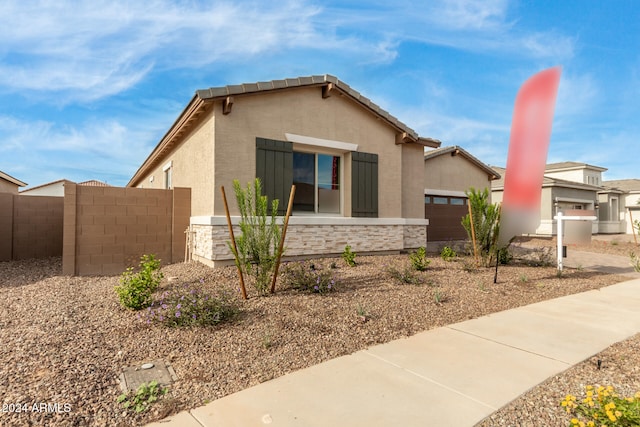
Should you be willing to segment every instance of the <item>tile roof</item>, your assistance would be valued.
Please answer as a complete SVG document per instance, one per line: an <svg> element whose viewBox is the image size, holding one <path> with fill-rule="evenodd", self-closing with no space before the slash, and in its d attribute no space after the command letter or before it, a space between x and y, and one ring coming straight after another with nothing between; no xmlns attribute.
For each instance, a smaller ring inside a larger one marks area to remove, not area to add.
<svg viewBox="0 0 640 427"><path fill-rule="evenodd" d="M602 187L583 183L575 181L566 180L548 176L544 175L542 187L549 187L553 186L558 187L562 187L575 188L589 190L598 191L602 190ZM490 167L495 170L501 174L501 178L492 182L491 184L492 190L502 190L504 187L504 180L506 169L502 167L492 166Z"/></svg>
<svg viewBox="0 0 640 427"><path fill-rule="evenodd" d="M383 118L415 139L422 139L430 146L439 146L441 141L431 138L420 138L417 132L399 120L394 116L351 87L334 76L326 74L310 76L243 84L209 88L196 91L196 95L200 98L204 100L259 93L300 87L317 86L323 86L328 84L332 84L343 93L349 96L354 100Z"/></svg>
<svg viewBox="0 0 640 427"><path fill-rule="evenodd" d="M571 169L584 169L582 168L592 169L600 171L607 171L608 169L602 167L591 165L585 163L569 161L564 162L552 163L546 165L545 170L549 172L558 170Z"/></svg>
<svg viewBox="0 0 640 427"><path fill-rule="evenodd" d="M636 191L640 191L640 179L626 179L622 180L615 180L603 181L603 186L610 188L615 188L627 192Z"/></svg>

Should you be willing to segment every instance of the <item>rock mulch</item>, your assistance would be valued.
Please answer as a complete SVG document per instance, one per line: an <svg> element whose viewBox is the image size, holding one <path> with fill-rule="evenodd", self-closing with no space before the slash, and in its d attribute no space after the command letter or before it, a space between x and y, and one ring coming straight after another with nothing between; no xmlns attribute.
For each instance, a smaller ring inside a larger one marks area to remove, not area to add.
<svg viewBox="0 0 640 427"><path fill-rule="evenodd" d="M0 299L4 307L0 312L0 381L3 409L0 418L1 425L126 426L144 424L205 403L270 379L343 355L432 328L547 299L598 288L622 281L624 277L568 269L559 279L553 266L534 267L517 263L499 268L498 284L493 283L493 269L474 268L472 258L462 257L450 263L432 255L428 270L419 274L421 285L400 284L388 275L389 266L401 270L410 263L406 254L381 256L359 256L357 267L347 267L341 259L322 259L312 261L318 266L338 265L333 272L338 282L336 291L323 295L303 293L280 286L275 294L262 297L250 290L249 301L236 300L241 310L234 322L212 327L169 328L155 323L148 324L135 313L120 307L114 289L119 277L62 277L59 258L0 263ZM152 360L164 360L172 366L177 376L167 395L141 415L126 411L116 401L119 394L118 378L124 367L137 365ZM178 278L172 281L164 280L159 292L184 283L201 282L212 292L223 289L239 294L235 268L210 269L197 263L163 266L164 278ZM568 381L551 386L563 397L566 392L577 392ZM501 424L498 418L493 425L553 425L521 423ZM555 395L545 392L544 400L555 399ZM606 358L609 367L614 365L613 359ZM26 410L18 413L16 403ZM537 400L532 406L544 406Z"/></svg>

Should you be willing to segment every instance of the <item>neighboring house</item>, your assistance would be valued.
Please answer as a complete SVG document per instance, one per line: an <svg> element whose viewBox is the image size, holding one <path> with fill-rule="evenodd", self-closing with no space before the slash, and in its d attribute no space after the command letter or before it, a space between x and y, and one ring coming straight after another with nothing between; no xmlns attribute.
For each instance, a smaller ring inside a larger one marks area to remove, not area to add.
<svg viewBox="0 0 640 427"><path fill-rule="evenodd" d="M466 191L472 187L478 190L490 189L492 181L501 178L498 173L459 146L450 146L427 151L424 155L424 188L425 218L429 218L428 235L429 242L467 239L467 234L460 221L468 212Z"/></svg>
<svg viewBox="0 0 640 427"><path fill-rule="evenodd" d="M266 196L280 201L280 214L286 211L291 185L297 185L292 214L287 233L287 255L340 254L348 243L357 252L401 251L426 245L426 221L424 217L424 190L421 178L424 168L423 147L439 148L439 141L421 137L405 124L335 77L324 75L212 88L198 91L178 118L128 183L129 187L160 188L191 187L192 207L191 230L194 234L194 258L211 265L232 260L226 243L229 238L220 187L224 186L234 223L239 220L232 184L235 178L244 186L256 177L261 178Z"/></svg>
<svg viewBox="0 0 640 427"><path fill-rule="evenodd" d="M596 216L600 207L600 197L599 193L603 190L601 173L608 169L582 163L572 162L561 162L547 165L543 180L541 198L541 222L535 234L544 235L556 235L556 222L553 218L560 212L568 210L589 210L596 211ZM501 202L503 197L505 169L493 166L504 177L492 183L493 202ZM593 221L592 232L599 233L599 221ZM605 224L603 228L611 229L612 224Z"/></svg>
<svg viewBox="0 0 640 427"><path fill-rule="evenodd" d="M612 180L603 182L604 190L600 192L600 218L619 223L618 232L630 234L634 233L632 225L635 221L640 220L640 179L627 179L623 180Z"/></svg>
<svg viewBox="0 0 640 427"><path fill-rule="evenodd" d="M1 171L0 172L0 192L7 193L18 194L19 188L27 185L27 184Z"/></svg>
<svg viewBox="0 0 640 427"><path fill-rule="evenodd" d="M64 197L64 187L66 183L74 183L73 181L63 179L26 189L20 192L21 195L36 196L47 196ZM103 182L95 180L91 180L77 183L79 185L108 187L109 185Z"/></svg>

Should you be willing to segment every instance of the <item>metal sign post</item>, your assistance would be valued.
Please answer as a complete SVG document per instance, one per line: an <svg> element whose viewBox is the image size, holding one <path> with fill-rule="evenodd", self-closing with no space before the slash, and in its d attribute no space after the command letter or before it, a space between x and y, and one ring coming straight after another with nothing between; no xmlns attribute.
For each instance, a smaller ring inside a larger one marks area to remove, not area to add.
<svg viewBox="0 0 640 427"><path fill-rule="evenodd" d="M559 272L562 272L563 266L563 236L564 232L563 228L563 221L593 221L598 218L595 216L565 216L562 212L558 212L558 213L554 218L557 222L557 267Z"/></svg>

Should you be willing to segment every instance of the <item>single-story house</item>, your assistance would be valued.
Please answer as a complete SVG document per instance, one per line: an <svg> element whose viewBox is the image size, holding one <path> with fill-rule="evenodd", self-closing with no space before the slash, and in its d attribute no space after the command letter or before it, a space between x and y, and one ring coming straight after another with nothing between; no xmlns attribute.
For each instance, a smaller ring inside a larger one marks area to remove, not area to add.
<svg viewBox="0 0 640 427"><path fill-rule="evenodd" d="M424 155L424 188L425 218L429 219L428 233L429 243L436 242L445 242L453 240L465 240L468 236L460 221L468 212L468 199L466 192L472 187L478 190L490 189L492 181L500 178L500 174L479 160L461 147L457 146L449 146L426 151Z"/></svg>
<svg viewBox="0 0 640 427"><path fill-rule="evenodd" d="M73 183L75 182L65 179L59 180L25 189L20 192L21 195L36 196L47 196L64 197L64 185L67 183ZM93 186L108 187L108 184L97 180L88 180L90 181L85 181L75 184L86 186Z"/></svg>
<svg viewBox="0 0 640 427"><path fill-rule="evenodd" d="M18 194L20 186L21 187L27 186L27 184L17 179L6 173L0 171L0 192L5 193Z"/></svg>
<svg viewBox="0 0 640 427"><path fill-rule="evenodd" d="M299 256L341 253L348 244L357 252L396 252L425 246L428 220L424 218L424 190L421 177L424 170L424 147L440 147L440 141L419 136L415 131L345 83L330 74L212 88L198 91L128 183L128 187L160 188L191 187L192 213L190 229L194 237L193 258L207 264L228 263L232 258L226 243L229 237L220 186L225 187L233 222L237 224L239 215L231 183L237 178L243 186L258 177L262 180L265 194L271 199L279 199L281 215L285 212L292 184L297 186L287 235L287 256Z"/></svg>

